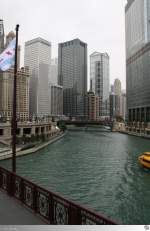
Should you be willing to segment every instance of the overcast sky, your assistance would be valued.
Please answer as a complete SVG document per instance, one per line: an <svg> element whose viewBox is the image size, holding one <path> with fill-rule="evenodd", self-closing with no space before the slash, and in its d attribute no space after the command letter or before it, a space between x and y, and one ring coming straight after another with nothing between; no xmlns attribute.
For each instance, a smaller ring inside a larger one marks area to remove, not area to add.
<svg viewBox="0 0 150 231"><path fill-rule="evenodd" d="M22 48L22 66L23 64L23 58L24 42L40 36L52 43L52 57L58 56L58 43L67 41L76 38L80 39L88 44L88 60L90 54L95 51L108 53L110 57L110 82L112 83L115 78L119 78L121 80L123 88L125 88L125 31L124 8L127 0L27 0L25 1L21 0L6 0L1 3L0 12L0 16L4 21L5 34L14 29L16 24L20 24L19 35L19 43Z"/></svg>

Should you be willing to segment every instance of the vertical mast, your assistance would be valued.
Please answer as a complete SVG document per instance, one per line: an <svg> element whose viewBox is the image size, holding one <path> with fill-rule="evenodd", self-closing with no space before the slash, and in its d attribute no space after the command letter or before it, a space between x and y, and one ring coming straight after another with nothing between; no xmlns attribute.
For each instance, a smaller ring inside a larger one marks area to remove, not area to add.
<svg viewBox="0 0 150 231"><path fill-rule="evenodd" d="M17 97L17 91L16 93L17 89L17 57L18 39L18 35L19 25L16 25L16 41L15 54L15 58L14 75L14 81L13 98L13 110L12 127L12 172L16 173L16 138L17 122L16 112L17 104L17 99L16 95Z"/></svg>

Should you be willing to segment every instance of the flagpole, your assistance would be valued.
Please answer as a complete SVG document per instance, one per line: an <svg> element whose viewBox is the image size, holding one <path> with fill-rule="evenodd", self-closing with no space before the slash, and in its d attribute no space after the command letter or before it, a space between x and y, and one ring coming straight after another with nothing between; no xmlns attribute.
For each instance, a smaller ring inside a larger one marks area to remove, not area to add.
<svg viewBox="0 0 150 231"><path fill-rule="evenodd" d="M15 57L14 74L14 79L13 96L13 109L12 126L12 172L16 173L16 138L17 122L16 110L17 106L17 91L16 93L17 89L17 59L18 43L18 36L19 26L17 23L16 28L16 40L15 53Z"/></svg>

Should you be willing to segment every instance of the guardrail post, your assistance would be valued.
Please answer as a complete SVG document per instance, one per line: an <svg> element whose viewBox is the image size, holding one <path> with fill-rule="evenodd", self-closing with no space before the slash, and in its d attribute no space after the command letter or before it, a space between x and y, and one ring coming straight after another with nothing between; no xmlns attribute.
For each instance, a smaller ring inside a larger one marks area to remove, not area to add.
<svg viewBox="0 0 150 231"><path fill-rule="evenodd" d="M50 224L54 224L54 202L52 194L50 194L49 197L49 214Z"/></svg>
<svg viewBox="0 0 150 231"><path fill-rule="evenodd" d="M23 179L21 179L20 186L20 199L23 204L24 202L24 184Z"/></svg>
<svg viewBox="0 0 150 231"><path fill-rule="evenodd" d="M79 209L71 205L70 204L69 211L69 225L79 225L80 224L80 220Z"/></svg>
<svg viewBox="0 0 150 231"><path fill-rule="evenodd" d="M9 173L7 176L7 194L8 192L9 196L13 196L14 195L14 191L15 187L14 189L15 185L14 178L13 174Z"/></svg>
<svg viewBox="0 0 150 231"><path fill-rule="evenodd" d="M34 212L37 212L37 188L38 187L34 186L33 191L33 208Z"/></svg>
<svg viewBox="0 0 150 231"><path fill-rule="evenodd" d="M0 166L0 189L2 186L2 171Z"/></svg>
<svg viewBox="0 0 150 231"><path fill-rule="evenodd" d="M80 225L81 223L81 213L80 209L71 205L70 204L69 211L69 225Z"/></svg>

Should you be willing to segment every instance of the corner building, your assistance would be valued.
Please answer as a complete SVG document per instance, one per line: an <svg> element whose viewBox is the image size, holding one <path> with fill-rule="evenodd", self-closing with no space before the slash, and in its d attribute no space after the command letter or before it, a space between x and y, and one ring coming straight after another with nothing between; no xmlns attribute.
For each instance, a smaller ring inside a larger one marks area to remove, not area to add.
<svg viewBox="0 0 150 231"><path fill-rule="evenodd" d="M85 99L87 91L87 44L83 42L78 39L74 39L74 40L59 44L58 63L58 84L62 86L63 86L63 114L69 117L72 116L70 117L81 118L79 119L85 118L86 112Z"/></svg>
<svg viewBox="0 0 150 231"><path fill-rule="evenodd" d="M131 121L150 122L150 0L129 0L125 8L126 33L126 74L127 96L127 108L128 120Z"/></svg>

